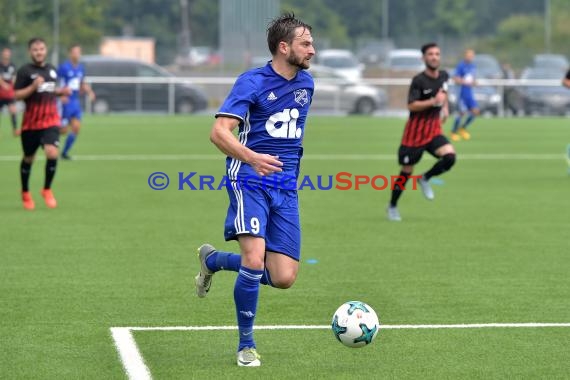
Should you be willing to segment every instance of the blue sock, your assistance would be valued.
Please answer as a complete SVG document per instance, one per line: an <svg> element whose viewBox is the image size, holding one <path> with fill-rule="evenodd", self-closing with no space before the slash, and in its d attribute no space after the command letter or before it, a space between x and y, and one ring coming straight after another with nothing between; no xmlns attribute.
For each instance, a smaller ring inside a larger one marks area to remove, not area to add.
<svg viewBox="0 0 570 380"><path fill-rule="evenodd" d="M273 283L272 283L269 271L268 271L266 267L263 272L263 274L261 278L260 283L264 285L268 285L272 287L274 287Z"/></svg>
<svg viewBox="0 0 570 380"><path fill-rule="evenodd" d="M237 318L239 334L239 342L238 351L246 347L255 348L255 343L253 337L253 327L257 306L259 291L260 280L263 274L264 270L255 270L242 266L239 270L234 289L234 299L236 307Z"/></svg>
<svg viewBox="0 0 570 380"><path fill-rule="evenodd" d="M475 119L475 115L471 113L470 113L467 118L464 124L463 123L463 128L467 128L474 120Z"/></svg>
<svg viewBox="0 0 570 380"><path fill-rule="evenodd" d="M76 139L76 137L75 133L71 132L70 132L67 137L63 151L62 155L67 155L69 151L73 145Z"/></svg>
<svg viewBox="0 0 570 380"><path fill-rule="evenodd" d="M217 251L212 254L206 259L206 266L211 270L215 272L222 270L225 270L237 272L239 271L241 264L241 255L228 252Z"/></svg>
<svg viewBox="0 0 570 380"><path fill-rule="evenodd" d="M217 251L212 254L206 259L206 266L211 270L215 272L222 270L238 272L241 266L241 255L233 253L220 251ZM264 285L268 285L273 287L270 276L269 271L265 269L261 278L260 282Z"/></svg>
<svg viewBox="0 0 570 380"><path fill-rule="evenodd" d="M460 116L456 116L452 130L453 133L456 133L458 129L461 122L462 117Z"/></svg>

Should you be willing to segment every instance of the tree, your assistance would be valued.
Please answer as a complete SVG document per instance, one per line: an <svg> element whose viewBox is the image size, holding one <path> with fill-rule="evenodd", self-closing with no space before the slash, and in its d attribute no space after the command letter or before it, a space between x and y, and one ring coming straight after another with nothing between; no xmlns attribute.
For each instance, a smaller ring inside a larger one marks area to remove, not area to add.
<svg viewBox="0 0 570 380"><path fill-rule="evenodd" d="M471 34L476 27L477 18L475 17L475 13L472 8L470 8L468 0L437 0L432 21L428 22L426 26L434 33L444 35L464 37Z"/></svg>
<svg viewBox="0 0 570 380"><path fill-rule="evenodd" d="M190 8L190 18L191 40L193 45L205 45L214 47L219 45L219 18L218 14L219 10L219 1L207 0L191 0L189 10Z"/></svg>
<svg viewBox="0 0 570 380"><path fill-rule="evenodd" d="M292 11L305 22L313 26L313 34L317 47L321 48L338 47L348 47L352 40L349 38L346 25L335 11L327 6L324 0L314 0L310 1L300 0L282 0L282 11Z"/></svg>
<svg viewBox="0 0 570 380"><path fill-rule="evenodd" d="M364 38L368 38L372 37L377 38L382 35L382 0L339 1L337 0L325 0L326 7L334 11L339 16L339 21L345 25L348 35L351 39Z"/></svg>
<svg viewBox="0 0 570 380"><path fill-rule="evenodd" d="M40 2L32 0L6 0L0 3L0 45L13 47L15 62L27 61L27 42L30 38L39 36L45 39L49 48L53 50L53 21L54 13L53 2ZM103 8L106 0L60 0L59 14L60 18L60 45L66 47L73 43L79 43L91 49L98 45L102 35L102 22Z"/></svg>

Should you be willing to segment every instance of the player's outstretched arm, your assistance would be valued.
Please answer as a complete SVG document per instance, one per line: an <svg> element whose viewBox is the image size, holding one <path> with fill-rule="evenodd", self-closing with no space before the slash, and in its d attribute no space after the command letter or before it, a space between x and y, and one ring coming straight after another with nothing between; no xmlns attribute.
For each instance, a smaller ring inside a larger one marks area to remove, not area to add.
<svg viewBox="0 0 570 380"><path fill-rule="evenodd" d="M268 175L272 173L282 171L281 167L283 164L279 161L277 156L273 156L266 154L260 154L253 151L240 143L236 138L232 132L239 124L239 120L233 118L220 116L216 119L210 135L210 139L215 146L222 152L231 157L246 163L250 164L259 175Z"/></svg>
<svg viewBox="0 0 570 380"><path fill-rule="evenodd" d="M67 87L60 87L55 90L55 92L56 96L65 97L66 97L72 94L72 92L71 88Z"/></svg>
<svg viewBox="0 0 570 380"><path fill-rule="evenodd" d="M5 88L3 89L8 89L10 88L10 84L4 80L4 79L0 77L0 87Z"/></svg>
<svg viewBox="0 0 570 380"><path fill-rule="evenodd" d="M458 85L462 85L463 84L463 80L462 77L458 76L453 76L453 78L452 78L454 83Z"/></svg>
<svg viewBox="0 0 570 380"><path fill-rule="evenodd" d="M447 95L441 88L436 96L429 99L423 100L416 100L408 104L409 111L414 112L420 112L433 107L440 107L444 106L447 100Z"/></svg>
<svg viewBox="0 0 570 380"><path fill-rule="evenodd" d="M33 94L38 88L40 86L44 83L44 78L40 76L37 76L31 84L23 88L15 90L14 95L17 100L23 100L27 98Z"/></svg>
<svg viewBox="0 0 570 380"><path fill-rule="evenodd" d="M96 99L96 95L89 84L83 81L81 83L81 91L82 93L86 93L89 97L90 101L94 101Z"/></svg>

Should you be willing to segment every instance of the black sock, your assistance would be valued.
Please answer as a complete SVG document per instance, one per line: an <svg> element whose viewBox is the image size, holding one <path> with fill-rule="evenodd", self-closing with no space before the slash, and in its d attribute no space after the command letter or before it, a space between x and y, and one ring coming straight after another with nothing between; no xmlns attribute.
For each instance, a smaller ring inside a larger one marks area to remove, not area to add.
<svg viewBox="0 0 570 380"><path fill-rule="evenodd" d="M405 185L408 180L411 173L406 173L402 171L401 171L399 175L405 179L399 181L395 181L394 187L392 190L392 192L390 204L391 207L396 207L398 200L400 197L405 188Z"/></svg>
<svg viewBox="0 0 570 380"><path fill-rule="evenodd" d="M49 159L46 161L45 174L45 178L44 189L50 189L51 185L52 182L55 175L57 163L57 159Z"/></svg>
<svg viewBox="0 0 570 380"><path fill-rule="evenodd" d="M11 117L12 126L15 131L17 128L17 118L16 114L12 114Z"/></svg>
<svg viewBox="0 0 570 380"><path fill-rule="evenodd" d="M454 165L455 161L455 153L449 153L440 158L432 168L423 175L425 180L429 180L431 177L439 175L447 171Z"/></svg>
<svg viewBox="0 0 570 380"><path fill-rule="evenodd" d="M31 171L31 164L26 162L23 160L21 161L20 170L22 189L22 191L25 192L29 191L29 179Z"/></svg>

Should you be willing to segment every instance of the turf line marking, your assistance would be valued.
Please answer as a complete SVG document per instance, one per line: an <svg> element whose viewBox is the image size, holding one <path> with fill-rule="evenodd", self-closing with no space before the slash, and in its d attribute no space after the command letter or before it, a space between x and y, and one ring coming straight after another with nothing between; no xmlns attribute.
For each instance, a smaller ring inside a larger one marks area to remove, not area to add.
<svg viewBox="0 0 570 380"><path fill-rule="evenodd" d="M152 378L149 369L145 364L142 356L138 348L130 329L128 328L114 327L116 328L111 328L111 333L125 371L129 379L134 380L151 380Z"/></svg>
<svg viewBox="0 0 570 380"><path fill-rule="evenodd" d="M138 327L114 327L110 329L118 352L126 374L130 380L153 380L150 371L146 365L134 339L131 331L208 331L237 330L237 326L188 326ZM473 329L496 328L570 328L570 323L476 323L472 324L431 324L409 325L381 325L380 330L423 329ZM329 325L260 325L253 328L256 330L327 330L332 327Z"/></svg>
<svg viewBox="0 0 570 380"><path fill-rule="evenodd" d="M384 329L470 329L493 328L527 328L570 327L570 323L476 323L474 324L431 324L409 325L380 325L381 330ZM166 326L164 327L125 327L131 331L204 331L227 330L236 330L237 326ZM329 329L331 325L262 325L253 327L256 330L295 330L318 329Z"/></svg>
<svg viewBox="0 0 570 380"><path fill-rule="evenodd" d="M214 161L223 160L224 156L220 154L152 154L142 155L138 154L126 155L111 154L107 155L80 155L74 156L74 160L79 161L187 161ZM463 154L457 155L463 160L567 160L566 154L503 154L485 153L483 154ZM303 160L328 161L338 160L353 161L358 161L369 160L374 161L378 160L382 161L395 160L396 154L308 154L303 156ZM21 156L0 156L0 161L15 162L21 160ZM41 156L37 159L44 160Z"/></svg>

